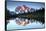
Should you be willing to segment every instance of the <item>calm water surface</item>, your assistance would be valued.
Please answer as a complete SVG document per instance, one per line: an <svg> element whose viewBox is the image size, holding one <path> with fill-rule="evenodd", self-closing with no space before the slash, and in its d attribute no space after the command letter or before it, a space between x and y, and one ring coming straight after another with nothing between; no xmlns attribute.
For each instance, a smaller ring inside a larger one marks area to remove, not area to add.
<svg viewBox="0 0 46 31"><path fill-rule="evenodd" d="M16 18L8 20L9 22L7 25L7 30L18 29L28 29L39 28L44 28L44 24L41 24L43 23L33 19L31 19L19 18ZM25 26L20 25L16 24L16 20L20 21L25 20L26 21L30 21L28 22L30 23Z"/></svg>

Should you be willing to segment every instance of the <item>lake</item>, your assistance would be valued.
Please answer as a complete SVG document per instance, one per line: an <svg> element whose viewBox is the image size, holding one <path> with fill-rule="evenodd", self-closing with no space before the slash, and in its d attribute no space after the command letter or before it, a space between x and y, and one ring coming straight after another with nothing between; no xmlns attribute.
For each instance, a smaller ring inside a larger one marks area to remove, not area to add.
<svg viewBox="0 0 46 31"><path fill-rule="evenodd" d="M13 20L13 18L9 20L6 20L10 22L7 24L7 30L18 30L16 29L20 30L23 29L21 30L30 29L40 29L45 27L45 23L44 25L42 22L29 18L31 19L25 18L14 18ZM29 23L24 26L20 24L19 26L16 22L20 22L18 21L27 21Z"/></svg>

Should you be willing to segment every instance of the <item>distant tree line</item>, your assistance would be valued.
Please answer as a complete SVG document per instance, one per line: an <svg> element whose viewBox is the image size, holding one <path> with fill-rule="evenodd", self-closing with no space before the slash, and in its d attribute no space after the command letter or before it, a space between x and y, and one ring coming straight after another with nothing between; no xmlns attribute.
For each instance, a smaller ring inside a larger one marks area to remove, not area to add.
<svg viewBox="0 0 46 31"><path fill-rule="evenodd" d="M44 18L45 18L45 8L42 8L42 9L36 10L37 11L31 12L32 13L28 12L28 13L21 13L21 14L16 14L16 13L13 15L10 14L10 11L7 8L5 9L5 18L7 20L11 19L11 18L16 18L16 17L19 17L19 16L22 17L22 15L26 17L26 16L31 16L32 15L32 17L29 17L29 18L36 19L36 20L39 20L42 21L44 23L45 21L44 21L45 19ZM28 18L28 17L27 18Z"/></svg>

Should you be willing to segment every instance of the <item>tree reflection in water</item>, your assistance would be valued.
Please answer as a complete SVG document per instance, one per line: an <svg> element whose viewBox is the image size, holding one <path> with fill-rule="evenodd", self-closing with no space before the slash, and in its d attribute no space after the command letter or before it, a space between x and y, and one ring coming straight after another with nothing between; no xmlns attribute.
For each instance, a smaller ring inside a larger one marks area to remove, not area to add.
<svg viewBox="0 0 46 31"><path fill-rule="evenodd" d="M43 23L41 22L33 19L23 18L15 18L15 23L19 25L25 26L31 23L36 22L37 23L38 21L41 25ZM9 24L9 19L8 22ZM13 19L13 21L14 21L14 20Z"/></svg>
<svg viewBox="0 0 46 31"><path fill-rule="evenodd" d="M13 18L15 19L6 20L10 23L7 24L7 30L14 29L23 29L28 28L26 29L31 28L29 29L38 28L44 28L45 27L43 23L39 21L33 19L23 18Z"/></svg>

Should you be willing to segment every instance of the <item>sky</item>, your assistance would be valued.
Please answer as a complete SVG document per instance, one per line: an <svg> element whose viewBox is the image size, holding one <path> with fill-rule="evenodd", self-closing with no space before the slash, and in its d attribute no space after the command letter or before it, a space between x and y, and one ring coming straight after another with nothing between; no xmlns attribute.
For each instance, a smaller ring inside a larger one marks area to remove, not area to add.
<svg viewBox="0 0 46 31"><path fill-rule="evenodd" d="M45 7L45 4L43 3L33 2L35 3L31 2L21 2L11 1L7 1L7 9L11 11L15 11L15 9L18 5L19 6L25 5L30 8L38 9L42 7Z"/></svg>

